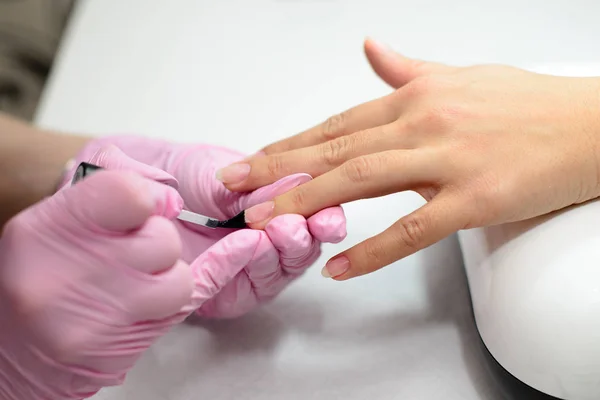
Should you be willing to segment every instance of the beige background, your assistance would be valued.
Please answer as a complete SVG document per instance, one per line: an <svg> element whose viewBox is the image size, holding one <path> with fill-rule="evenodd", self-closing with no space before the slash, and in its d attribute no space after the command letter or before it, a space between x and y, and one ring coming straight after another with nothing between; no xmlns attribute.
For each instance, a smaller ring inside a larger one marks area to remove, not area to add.
<svg viewBox="0 0 600 400"><path fill-rule="evenodd" d="M74 0L0 0L0 110L27 119L31 119L50 69L67 19L73 4Z"/></svg>

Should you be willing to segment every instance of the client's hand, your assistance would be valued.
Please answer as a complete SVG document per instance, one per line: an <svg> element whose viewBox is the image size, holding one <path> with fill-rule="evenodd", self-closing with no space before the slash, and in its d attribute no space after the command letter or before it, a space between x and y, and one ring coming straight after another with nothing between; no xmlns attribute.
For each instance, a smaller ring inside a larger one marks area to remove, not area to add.
<svg viewBox="0 0 600 400"><path fill-rule="evenodd" d="M340 281L374 271L424 248L459 230L527 219L598 197L600 193L600 78L573 78L542 75L506 66L479 66L460 68L406 58L369 40L366 44L367 57L378 75L396 89L393 93L350 109L305 132L266 147L263 156L240 162L221 172L222 179L232 191L246 191L272 182L286 175L302 172L311 174L315 179L275 199L275 206L270 216L251 227L263 228L271 218L284 213L296 213L306 216L333 205L410 190L419 193L427 202L424 206L399 220L382 233L351 248L329 261L326 268L328 274Z"/></svg>
<svg viewBox="0 0 600 400"><path fill-rule="evenodd" d="M332 207L319 212L307 219L299 215L282 215L272 220L263 231L247 229L235 231L220 229L214 230L179 221L175 222L183 244L183 259L191 264L195 280L194 304L201 307L197 311L201 316L226 318L242 315L281 292L287 284L300 275L317 260L321 252L321 242L337 243L346 236L345 217L340 207ZM245 209L270 200L311 179L307 174L301 174L285 177L270 185L249 193L231 193L214 176L218 169L243 158L243 155L227 149L205 145L185 145L131 136L119 136L92 141L77 157L77 161L89 161L109 169L131 170L150 178L177 187L189 210L220 219L230 218ZM260 219L260 214L271 210L248 210L246 216Z"/></svg>

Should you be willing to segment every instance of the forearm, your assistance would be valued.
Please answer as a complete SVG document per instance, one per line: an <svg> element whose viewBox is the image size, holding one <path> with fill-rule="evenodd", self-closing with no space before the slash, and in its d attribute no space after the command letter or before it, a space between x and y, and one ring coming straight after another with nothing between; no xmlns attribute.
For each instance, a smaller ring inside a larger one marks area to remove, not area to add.
<svg viewBox="0 0 600 400"><path fill-rule="evenodd" d="M17 213L48 196L52 195L63 172L66 162L76 154L85 144L90 139L85 137L62 134L43 130L0 113L0 226Z"/></svg>

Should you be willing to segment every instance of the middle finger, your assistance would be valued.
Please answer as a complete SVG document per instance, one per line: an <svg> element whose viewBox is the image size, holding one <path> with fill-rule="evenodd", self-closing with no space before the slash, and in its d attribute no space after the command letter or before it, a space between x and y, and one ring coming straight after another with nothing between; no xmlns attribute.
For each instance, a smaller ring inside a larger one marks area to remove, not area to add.
<svg viewBox="0 0 600 400"><path fill-rule="evenodd" d="M352 158L394 149L408 149L413 148L415 144L409 135L400 134L403 130L399 120L389 124L362 131L313 146L247 160L245 169L251 171L241 182L225 182L226 187L233 191L251 191L270 184L284 177L300 172L309 174L313 177L317 177L338 167Z"/></svg>

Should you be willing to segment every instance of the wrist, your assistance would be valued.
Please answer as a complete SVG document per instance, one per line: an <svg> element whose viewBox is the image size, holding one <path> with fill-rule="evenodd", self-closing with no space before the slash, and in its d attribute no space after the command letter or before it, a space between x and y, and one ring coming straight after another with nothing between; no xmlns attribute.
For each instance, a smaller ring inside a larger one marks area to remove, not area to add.
<svg viewBox="0 0 600 400"><path fill-rule="evenodd" d="M23 122L0 115L0 224L2 225L15 214L54 193L68 160L76 155L89 139L87 138L45 131Z"/></svg>

